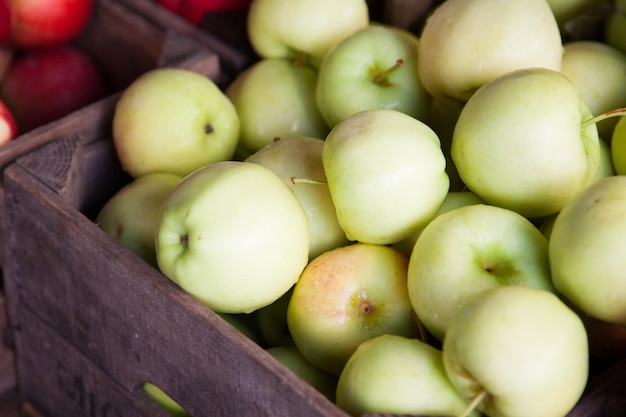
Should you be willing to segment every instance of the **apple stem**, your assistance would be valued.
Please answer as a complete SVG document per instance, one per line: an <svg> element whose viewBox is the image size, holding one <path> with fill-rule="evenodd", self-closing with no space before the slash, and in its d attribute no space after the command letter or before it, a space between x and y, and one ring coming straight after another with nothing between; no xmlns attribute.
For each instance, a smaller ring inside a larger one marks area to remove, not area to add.
<svg viewBox="0 0 626 417"><path fill-rule="evenodd" d="M376 73L373 77L375 83L383 85L383 84L387 84L387 78L391 73L399 68L404 65L404 60L400 58L396 61L394 65L379 73Z"/></svg>
<svg viewBox="0 0 626 417"><path fill-rule="evenodd" d="M326 181L322 181L305 178L299 177L290 177L291 182L294 184L302 183L313 184L319 184L317 185L323 184L327 184L327 182Z"/></svg>
<svg viewBox="0 0 626 417"><path fill-rule="evenodd" d="M583 130L592 124L594 124L606 119L613 117L617 117L621 116L626 115L626 108L618 108L604 113L582 122L582 128Z"/></svg>
<svg viewBox="0 0 626 417"><path fill-rule="evenodd" d="M465 417L469 416L472 411L481 403L486 396L488 391L482 390L473 398L467 407L458 417Z"/></svg>

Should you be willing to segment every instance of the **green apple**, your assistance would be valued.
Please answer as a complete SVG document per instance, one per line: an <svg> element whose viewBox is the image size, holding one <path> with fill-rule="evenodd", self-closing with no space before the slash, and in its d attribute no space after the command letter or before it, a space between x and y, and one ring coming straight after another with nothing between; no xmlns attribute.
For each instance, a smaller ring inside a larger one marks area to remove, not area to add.
<svg viewBox="0 0 626 417"><path fill-rule="evenodd" d="M149 383L143 383L142 389L148 396L173 417L191 417L191 415L184 410L181 406L168 395L158 387L156 385Z"/></svg>
<svg viewBox="0 0 626 417"><path fill-rule="evenodd" d="M446 372L452 383L464 399L479 402L478 408L487 416L510 417L544 417L565 416L576 404L582 395L588 381L588 343L586 330L579 316L553 293L539 289L520 286L501 286L479 293L458 311L450 325L442 346L443 359Z"/></svg>
<svg viewBox="0 0 626 417"><path fill-rule="evenodd" d="M474 204L482 204L485 202L474 193L470 191L449 191L444 200L433 217L433 219L442 214L457 208ZM414 246L419 236L424 228L420 229L410 236L398 242L392 244L393 247L401 251L407 256L411 256Z"/></svg>
<svg viewBox="0 0 626 417"><path fill-rule="evenodd" d="M328 398L331 402L335 402L336 394L335 395L338 377L314 366L308 361L304 357L294 345L288 346L275 346L265 350L278 361L288 368L298 376L304 380L317 390Z"/></svg>
<svg viewBox="0 0 626 417"><path fill-rule="evenodd" d="M255 327L260 335L260 344L266 348L290 346L294 345L287 323L287 311L293 289L291 289L273 303L254 312L255 322Z"/></svg>
<svg viewBox="0 0 626 417"><path fill-rule="evenodd" d="M565 43L564 49L561 72L569 78L579 90L585 102L594 116L622 107L626 107L626 54L619 50L603 42L587 40ZM610 141L613 129L617 121L616 117L597 122L598 131L600 138Z"/></svg>
<svg viewBox="0 0 626 417"><path fill-rule="evenodd" d="M595 180L600 165L600 147L596 124L590 121L593 117L575 85L563 73L543 68L530 68L510 72L491 81L475 92L462 109L455 127L451 148L452 158L465 185L490 204L514 210L527 217L542 217L558 212L571 198Z"/></svg>
<svg viewBox="0 0 626 417"><path fill-rule="evenodd" d="M348 359L362 342L382 334L396 334L408 337L416 336L418 332L417 326L412 317L413 311L410 302L406 283L407 277L408 258L400 252L387 246L357 243L327 252L312 260L305 269L294 287L287 312L287 323L295 344L306 359L314 365L335 375L339 375Z"/></svg>
<svg viewBox="0 0 626 417"><path fill-rule="evenodd" d="M408 273L408 285L410 298L414 309L423 326L437 339L442 341L455 314L473 295L494 287L509 285L521 285L553 291L553 286L551 281L547 239L528 219L511 210L482 204L472 204L451 210L439 216L426 226L417 240L410 258Z"/></svg>
<svg viewBox="0 0 626 417"><path fill-rule="evenodd" d="M268 305L277 300L291 288L308 262L309 244L309 230L307 216L297 197L278 175L262 165L236 161L222 161L205 166L188 175L172 190L163 203L156 236L156 250L159 269L182 288L216 312L227 313L248 313Z"/></svg>
<svg viewBox="0 0 626 417"><path fill-rule="evenodd" d="M612 159L612 152L610 147L606 140L601 139L599 140L600 148L600 164L596 178L596 180L606 177L611 176L616 174ZM609 136L609 141L611 138Z"/></svg>
<svg viewBox="0 0 626 417"><path fill-rule="evenodd" d="M102 207L97 215L95 222L102 230L128 248L152 266L157 267L155 245L155 237L161 205L171 190L182 178L178 175L163 173L150 173L135 179L117 191Z"/></svg>
<svg viewBox="0 0 626 417"><path fill-rule="evenodd" d="M246 160L263 165L273 171L282 178L284 182L290 186L304 207L309 221L310 235L310 248L309 259L313 259L324 252L350 243L345 233L339 224L334 204L331 197L322 161L322 154L325 140L312 137L298 136L277 140L249 156Z"/></svg>
<svg viewBox="0 0 626 417"><path fill-rule="evenodd" d="M470 404L458 394L445 373L441 350L416 339L393 335L381 335L362 343L348 361L339 378L337 386L337 406L355 417L368 413L434 416L460 416ZM479 415L473 411L470 416Z"/></svg>
<svg viewBox="0 0 626 417"><path fill-rule="evenodd" d="M521 1L499 0L447 0L439 5L426 21L420 36L420 58L418 62L419 73L424 87L433 97L450 97L465 101L482 85L510 71L531 67L537 67L559 70L561 66L562 46L561 36L557 22L546 0L525 0Z"/></svg>
<svg viewBox="0 0 626 417"><path fill-rule="evenodd" d="M626 116L621 116L615 126L610 142L611 158L615 172L619 175L626 175Z"/></svg>
<svg viewBox="0 0 626 417"><path fill-rule="evenodd" d="M183 176L207 164L232 159L239 136L240 124L238 115L233 104L212 80L201 74L187 69L162 67L147 72L135 79L122 93L116 105L113 118L113 137L115 148L123 169L134 178L152 172L163 172Z"/></svg>
<svg viewBox="0 0 626 417"><path fill-rule="evenodd" d="M579 194L563 208L555 220L550 237L550 262L553 282L558 291L589 316L611 323L626 325L626 285L624 285L623 252L623 243L626 230L626 176L617 175L600 179Z"/></svg>
<svg viewBox="0 0 626 417"><path fill-rule="evenodd" d="M378 108L396 109L418 119L424 119L429 109L430 97L421 84L417 70L418 50L418 42L412 34L401 29L379 24L373 24L347 37L327 53L319 69L316 96L317 105L328 125L333 127L349 116L363 110Z"/></svg>
<svg viewBox="0 0 626 417"><path fill-rule="evenodd" d="M312 66L317 68L328 51L336 44L351 34L369 25L369 10L366 0L254 0L249 7L247 23L247 34L253 48L260 57L297 58Z"/></svg>
<svg viewBox="0 0 626 417"><path fill-rule="evenodd" d="M345 119L332 129L325 141L322 158L331 195L336 208L339 223L350 241L377 244L390 244L404 239L425 225L432 217L445 198L449 189L449 179L445 170L446 161L438 138L434 131L424 123L404 113L390 109L372 109L359 112Z"/></svg>
<svg viewBox="0 0 626 417"><path fill-rule="evenodd" d="M266 58L258 61L239 74L226 89L226 95L233 103L239 116L241 128L236 153L237 159L243 159L272 142L275 137L308 136L324 138L330 131L317 107L315 93L318 77L316 71L295 61L279 58Z"/></svg>
<svg viewBox="0 0 626 417"><path fill-rule="evenodd" d="M604 42L626 54L626 4L622 4L618 1L616 1L617 9L610 14L606 20L604 25Z"/></svg>

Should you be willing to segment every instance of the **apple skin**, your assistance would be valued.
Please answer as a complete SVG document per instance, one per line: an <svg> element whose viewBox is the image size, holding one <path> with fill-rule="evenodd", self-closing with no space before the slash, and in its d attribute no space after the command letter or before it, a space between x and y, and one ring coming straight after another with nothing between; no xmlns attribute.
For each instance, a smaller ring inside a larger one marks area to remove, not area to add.
<svg viewBox="0 0 626 417"><path fill-rule="evenodd" d="M293 288L292 288L277 300L267 306L257 310L253 313L254 321L254 326L257 330L260 336L259 344L266 348L291 346L295 345L291 336L287 322L287 312Z"/></svg>
<svg viewBox="0 0 626 417"><path fill-rule="evenodd" d="M449 0L440 4L426 21L420 36L420 58L418 62L419 73L424 87L433 97L449 97L465 101L482 85L508 72L522 68L537 67L559 70L561 66L562 42L558 25L550 8L545 0L510 1L506 0Z"/></svg>
<svg viewBox="0 0 626 417"><path fill-rule="evenodd" d="M410 298L414 309L423 326L439 341L443 341L450 323L456 313L473 295L494 287L509 285L520 285L555 291L551 281L547 239L528 219L511 210L483 204L472 204L451 210L437 217L424 228L413 249L410 259L408 273L408 285Z"/></svg>
<svg viewBox="0 0 626 417"><path fill-rule="evenodd" d="M118 157L125 172L135 178L151 172L164 172L182 176L211 163L229 160L233 157L239 136L240 126L239 117L233 104L212 80L203 75L187 69L160 67L147 72L137 78L125 89L116 105L113 120L113 139Z"/></svg>
<svg viewBox="0 0 626 417"><path fill-rule="evenodd" d="M300 136L277 140L258 151L245 160L263 165L275 172L293 190L305 209L309 221L310 233L310 247L309 260L310 260L329 250L346 245L350 243L338 221L336 211L326 180L322 159L324 140L312 137ZM319 181L320 183L293 182L293 178Z"/></svg>
<svg viewBox="0 0 626 417"><path fill-rule="evenodd" d="M309 225L304 209L292 190L271 170L258 164L235 161L223 161L207 165L186 176L170 193L163 203L156 235L156 251L159 270L182 288L216 312L227 313L250 313L276 301L294 285L308 261L309 245Z"/></svg>
<svg viewBox="0 0 626 417"><path fill-rule="evenodd" d="M288 346L277 346L265 349L278 361L288 368L298 376L304 380L334 403L336 397L335 392L336 390L338 377L314 366L308 361L304 357L294 345Z"/></svg>
<svg viewBox="0 0 626 417"><path fill-rule="evenodd" d="M600 157L600 164L596 178L596 180L606 177L615 175L616 174L612 159L612 153L611 148L606 140L601 139L599 140L601 156ZM612 136L608 138L610 140Z"/></svg>
<svg viewBox="0 0 626 417"><path fill-rule="evenodd" d="M604 29L604 42L626 54L626 10L620 10L616 10L606 19Z"/></svg>
<svg viewBox="0 0 626 417"><path fill-rule="evenodd" d="M156 260L155 239L161 205L171 190L183 179L178 175L162 173L151 173L133 180L115 193L104 205L100 210L95 220L96 224L106 233L118 241L154 267L158 267Z"/></svg>
<svg viewBox="0 0 626 417"><path fill-rule="evenodd" d="M416 339L393 335L381 335L362 343L348 361L339 378L337 386L337 406L355 417L368 413L403 415L446 416L461 415L470 404L458 394L448 379L444 368L441 350ZM474 411L467 416L477 416L478 412Z"/></svg>
<svg viewBox="0 0 626 417"><path fill-rule="evenodd" d="M624 73L626 73L626 54L619 50L603 42L587 40L588 41L575 41L564 44L564 49L561 72L573 82L579 90L585 102L594 116L622 107L626 107L626 82L624 82ZM617 122L617 118L608 118L597 123L597 127L600 138L610 141L614 127Z"/></svg>
<svg viewBox="0 0 626 417"><path fill-rule="evenodd" d="M611 158L615 172L619 175L626 175L626 117L624 116L619 117L614 129L610 142Z"/></svg>
<svg viewBox="0 0 626 417"><path fill-rule="evenodd" d="M8 0L0 0L0 43L3 43L9 36L11 32L11 11L9 5Z"/></svg>
<svg viewBox="0 0 626 417"><path fill-rule="evenodd" d="M248 11L247 30L249 39L254 50L261 57L265 58L272 57L293 59L298 58L314 68L318 68L326 53L336 44L351 34L369 25L369 10L366 0L253 0Z"/></svg>
<svg viewBox="0 0 626 417"><path fill-rule="evenodd" d="M58 119L106 96L108 89L102 74L91 58L83 51L71 46L64 46L38 50L25 51L14 58L5 76L0 92L0 96L11 110L21 132L25 132Z"/></svg>
<svg viewBox="0 0 626 417"><path fill-rule="evenodd" d="M332 129L325 141L322 158L331 195L336 208L338 221L349 240L375 244L391 244L407 237L425 225L432 217L445 198L449 189L449 179L445 170L446 161L437 135L424 123L397 110L385 109L371 109L359 112L345 119Z"/></svg>
<svg viewBox="0 0 626 417"><path fill-rule="evenodd" d="M249 6L252 0L157 0L160 5L173 12L179 15L188 21L195 25L200 25L204 16L206 13L223 12L246 10Z"/></svg>
<svg viewBox="0 0 626 417"><path fill-rule="evenodd" d="M623 215L626 205L626 176L617 175L600 179L579 194L563 208L554 222L550 238L550 262L553 282L558 291L582 311L592 317L610 323L626 325L626 311L624 307L626 299L623 270L621 263L623 246L623 237L626 230L626 220Z"/></svg>
<svg viewBox="0 0 626 417"><path fill-rule="evenodd" d="M315 366L338 376L348 359L362 342L382 334L395 334L414 338L418 333L407 291L406 280L408 258L400 252L387 246L356 243L323 254L311 261L302 273L293 290L287 312L287 323L295 344L306 359Z"/></svg>
<svg viewBox="0 0 626 417"><path fill-rule="evenodd" d="M317 107L315 100L315 91L318 75L313 69L290 60L278 58L266 58L258 61L239 74L226 89L226 94L236 108L241 124L239 140L236 153L238 159L244 159L265 146L271 144L275 137L283 138L297 136L309 136L317 138L325 138L329 130Z"/></svg>
<svg viewBox="0 0 626 417"><path fill-rule="evenodd" d="M1 99L0 101L0 146L16 138L19 134L19 129L16 120L11 111Z"/></svg>
<svg viewBox="0 0 626 417"><path fill-rule="evenodd" d="M480 392L487 392L478 408L488 416L517 417L542 417L565 416L576 404L585 389L588 378L588 343L586 330L579 316L566 305L553 293L539 289L520 286L501 286L479 293L460 309L451 323L442 346L443 361L448 377L459 393L467 400L474 399Z"/></svg>
<svg viewBox="0 0 626 417"><path fill-rule="evenodd" d="M592 118L591 113L574 84L563 73L543 68L530 68L510 72L486 84L474 93L464 106L455 125L451 148L451 155L460 176L466 186L490 204L514 210L527 217L542 217L558 212L571 198L595 180L600 164L600 147L596 125L592 124L582 129L582 122Z"/></svg>
<svg viewBox="0 0 626 417"><path fill-rule="evenodd" d="M363 110L378 108L394 109L421 120L427 115L430 105L430 97L421 84L417 68L419 42L415 36L401 29L379 24L373 24L354 33L331 49L326 55L320 66L316 91L316 102L326 122L331 128L347 117ZM402 64L396 67L398 60L402 60Z"/></svg>
<svg viewBox="0 0 626 417"><path fill-rule="evenodd" d="M64 45L78 36L88 23L90 19L94 5L94 0L9 0L12 17L11 33L8 41L15 49L26 49L45 48Z"/></svg>

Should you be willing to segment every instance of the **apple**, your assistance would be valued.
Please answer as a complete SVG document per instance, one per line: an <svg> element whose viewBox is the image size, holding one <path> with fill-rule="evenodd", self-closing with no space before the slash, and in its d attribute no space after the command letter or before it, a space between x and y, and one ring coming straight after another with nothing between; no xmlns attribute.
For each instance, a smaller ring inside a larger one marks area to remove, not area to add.
<svg viewBox="0 0 626 417"><path fill-rule="evenodd" d="M356 417L369 413L391 415L460 416L467 408L470 403L460 396L450 382L444 369L442 351L417 339L388 334L375 337L362 343L347 362L337 384L336 402L339 408ZM478 412L474 411L468 416L477 416Z"/></svg>
<svg viewBox="0 0 626 417"><path fill-rule="evenodd" d="M89 22L94 8L94 0L8 0L12 16L11 32L8 41L14 48L21 49L47 48L49 47L65 45L79 35Z"/></svg>
<svg viewBox="0 0 626 417"><path fill-rule="evenodd" d="M604 25L604 42L626 54L626 2L617 0L615 1L616 9L606 18Z"/></svg>
<svg viewBox="0 0 626 417"><path fill-rule="evenodd" d="M439 342L444 339L451 321L456 313L473 295L494 287L509 285L520 285L554 291L551 281L547 239L529 220L516 212L503 208L481 204L471 204L451 210L438 216L426 226L417 240L410 256L407 282L411 303L422 324Z"/></svg>
<svg viewBox="0 0 626 417"><path fill-rule="evenodd" d="M26 132L67 115L106 96L108 88L101 72L89 55L72 45L38 50L29 50L15 56L12 63L8 69L1 87L0 96L11 110L21 132Z"/></svg>
<svg viewBox="0 0 626 417"><path fill-rule="evenodd" d="M310 246L309 261L327 251L350 243L345 233L339 224L334 204L331 197L324 170L322 159L324 140L312 137L298 136L284 139L279 139L248 157L246 161L261 164L272 170L282 178L285 183L291 187L305 209L309 221L310 235ZM316 183L308 182L313 179Z"/></svg>
<svg viewBox="0 0 626 417"><path fill-rule="evenodd" d="M537 67L561 70L562 42L558 24L546 0L527 0L521 1L499 0L448 0L440 4L427 19L420 36L420 57L418 67L423 86L433 97L450 97L465 101L482 85L510 71L531 67Z"/></svg>
<svg viewBox="0 0 626 417"><path fill-rule="evenodd" d="M438 138L434 131L424 123L400 111L389 109L372 109L359 112L345 119L332 129L325 141L322 158L330 193L336 208L338 221L349 240L375 244L390 244L406 238L425 225L432 217L445 198L449 188L449 179L445 170L445 158Z"/></svg>
<svg viewBox="0 0 626 417"><path fill-rule="evenodd" d="M204 16L206 13L225 12L244 10L248 8L252 0L157 0L160 5L173 12L181 16L194 25L200 25Z"/></svg>
<svg viewBox="0 0 626 417"><path fill-rule="evenodd" d="M161 205L171 190L182 178L174 174L160 173L152 173L135 179L117 191L102 207L97 215L95 221L102 230L128 248L152 266L157 267L155 245L155 237Z"/></svg>
<svg viewBox="0 0 626 417"><path fill-rule="evenodd" d="M331 402L335 402L336 395L335 394L338 377L314 366L308 361L304 357L295 346L277 346L265 349L271 355L279 362L288 368L296 375L304 380L314 388L328 398Z"/></svg>
<svg viewBox="0 0 626 417"><path fill-rule="evenodd" d="M626 117L622 115L618 120L613 132L610 142L611 158L616 174L621 175L626 175Z"/></svg>
<svg viewBox="0 0 626 417"><path fill-rule="evenodd" d="M255 311L253 315L254 319L254 326L257 330L260 336L259 344L267 348L290 346L294 345L287 323L287 312L293 288L292 288L277 300L266 306Z"/></svg>
<svg viewBox="0 0 626 417"><path fill-rule="evenodd" d="M113 138L116 151L124 171L135 178L151 172L163 172L183 176L214 162L230 160L234 154L240 131L239 117L233 104L214 82L206 76L188 69L161 67L149 71L136 78L122 93L116 105L113 120Z"/></svg>
<svg viewBox="0 0 626 417"><path fill-rule="evenodd" d="M369 25L369 11L367 2L363 0L254 0L251 4L248 12L247 31L252 48L261 57L292 58L296 58L317 69L326 53L336 44L353 33Z"/></svg>
<svg viewBox="0 0 626 417"><path fill-rule="evenodd" d="M482 204L485 202L474 193L470 191L449 191L441 204L433 216L433 219L440 215L456 208L474 204ZM410 236L398 242L392 244L393 247L401 251L410 258L413 248L423 229L422 227Z"/></svg>
<svg viewBox="0 0 626 417"><path fill-rule="evenodd" d="M315 100L315 91L318 75L313 69L291 60L279 58L266 58L258 61L238 74L226 90L226 94L235 107L240 119L240 136L236 153L238 159L244 159L272 142L275 137L309 136L323 139L330 131L317 107Z"/></svg>
<svg viewBox="0 0 626 417"><path fill-rule="evenodd" d="M307 217L303 207L291 189L273 171L259 164L236 161L221 161L204 166L191 173L175 186L163 202L156 235L156 250L158 267L164 275L216 312L227 313L249 313L275 302L294 285L309 260L309 229Z"/></svg>
<svg viewBox="0 0 626 417"><path fill-rule="evenodd" d="M142 385L142 389L144 393L148 395L152 400L165 410L173 417L190 417L192 416L188 413L174 400L157 386L151 383L147 382Z"/></svg>
<svg viewBox="0 0 626 417"><path fill-rule="evenodd" d="M235 328L235 329L255 343L259 344L260 341L255 328L255 322L251 315L247 314L237 314L223 313L217 312L216 314L218 315L225 321Z"/></svg>
<svg viewBox="0 0 626 417"><path fill-rule="evenodd" d="M543 68L529 68L510 72L493 80L477 90L464 106L455 125L451 148L452 158L464 184L487 203L516 211L527 217L542 217L558 212L571 198L595 180L599 169L600 147L596 125L592 121L592 115L575 85L560 72Z"/></svg>
<svg viewBox="0 0 626 417"><path fill-rule="evenodd" d="M409 32L401 29L379 24L372 24L347 37L328 52L320 65L316 91L316 102L326 122L331 128L347 117L363 110L378 108L395 109L421 120L426 116L430 105L430 97L421 84L417 70L418 52L418 40Z"/></svg>
<svg viewBox="0 0 626 417"><path fill-rule="evenodd" d="M553 293L539 289L520 286L501 286L479 293L459 309L449 326L442 348L444 367L451 382L464 399L478 403L478 409L488 416L511 417L541 417L564 416L573 408L582 395L588 381L588 343L586 330L579 316Z"/></svg>
<svg viewBox="0 0 626 417"><path fill-rule="evenodd" d="M9 0L0 0L0 44L4 43L9 36L11 32L11 11L9 5Z"/></svg>
<svg viewBox="0 0 626 417"><path fill-rule="evenodd" d="M626 205L626 176L617 175L600 179L581 192L564 207L557 217L552 228L549 247L552 278L556 289L582 311L592 317L610 323L626 325L626 311L624 307L626 299L626 289L621 261L623 257L623 237L626 230L626 220L623 215Z"/></svg>
<svg viewBox="0 0 626 417"><path fill-rule="evenodd" d="M14 139L18 136L19 132L16 120L11 111L0 98L0 146Z"/></svg>
<svg viewBox="0 0 626 417"><path fill-rule="evenodd" d="M305 358L315 366L338 376L349 358L362 342L382 334L395 334L413 338L418 332L408 294L407 279L408 258L400 252L388 246L357 243L329 251L310 261L295 284L287 310L287 324L295 344Z"/></svg>
<svg viewBox="0 0 626 417"><path fill-rule="evenodd" d="M625 80L626 66L626 54L619 50L603 42L587 40L569 42L564 45L564 49L561 72L569 78L578 89L593 115L598 115L620 107L626 107L626 84ZM617 121L614 117L596 123L600 138L610 141L613 129Z"/></svg>
<svg viewBox="0 0 626 417"><path fill-rule="evenodd" d="M601 139L599 140L600 148L600 164L596 178L596 180L602 178L614 175L616 174L612 159L612 152L610 146L606 140ZM608 138L611 139L612 135Z"/></svg>

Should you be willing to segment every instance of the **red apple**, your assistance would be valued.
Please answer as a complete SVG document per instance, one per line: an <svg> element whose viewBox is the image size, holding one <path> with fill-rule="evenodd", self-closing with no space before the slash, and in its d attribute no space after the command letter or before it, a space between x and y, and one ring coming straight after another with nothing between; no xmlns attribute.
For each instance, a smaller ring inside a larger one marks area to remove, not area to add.
<svg viewBox="0 0 626 417"><path fill-rule="evenodd" d="M12 15L12 26L9 38L12 45L19 49L30 49L42 47L58 46L66 43L73 39L83 30L90 18L94 0L8 0Z"/></svg>
<svg viewBox="0 0 626 417"><path fill-rule="evenodd" d="M12 111L21 131L26 131L60 118L105 96L107 91L102 74L88 55L73 47L65 46L56 48L23 52L16 56L5 77L0 96Z"/></svg>
<svg viewBox="0 0 626 417"><path fill-rule="evenodd" d="M11 11L9 7L8 0L0 0L0 43L4 42L8 37L11 31Z"/></svg>
<svg viewBox="0 0 626 417"><path fill-rule="evenodd" d="M203 17L205 13L216 12L226 12L231 11L244 10L248 8L252 0L157 0L161 5L166 8L181 16L193 24L198 25L202 22Z"/></svg>
<svg viewBox="0 0 626 417"><path fill-rule="evenodd" d="M4 102L0 100L0 145L2 145L17 137L18 133L18 127L15 119L10 109L6 106Z"/></svg>

